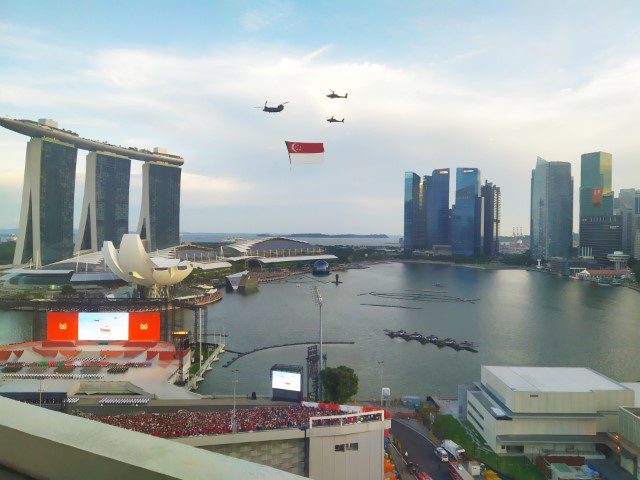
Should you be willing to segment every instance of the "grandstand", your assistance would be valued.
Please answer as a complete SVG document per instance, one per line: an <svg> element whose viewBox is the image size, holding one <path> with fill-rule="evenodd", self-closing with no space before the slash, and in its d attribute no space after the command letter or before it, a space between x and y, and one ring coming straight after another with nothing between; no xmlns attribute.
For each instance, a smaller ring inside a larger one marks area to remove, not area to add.
<svg viewBox="0 0 640 480"><path fill-rule="evenodd" d="M12 398L23 398L39 394L42 382L44 391L64 391L69 396L115 394L135 394L150 398L171 399L196 399L201 397L173 384L173 380L177 378L181 354L185 373L191 365L189 349L177 353L172 343L160 341L117 341L106 343L86 341L44 340L0 347L0 395Z"/></svg>

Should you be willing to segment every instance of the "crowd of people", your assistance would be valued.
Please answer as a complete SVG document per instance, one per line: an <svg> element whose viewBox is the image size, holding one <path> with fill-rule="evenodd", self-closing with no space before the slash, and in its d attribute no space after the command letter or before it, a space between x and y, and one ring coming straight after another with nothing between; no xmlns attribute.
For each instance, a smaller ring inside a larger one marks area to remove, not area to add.
<svg viewBox="0 0 640 480"><path fill-rule="evenodd" d="M5 379L18 379L23 380L27 379L46 380L54 379L69 380L71 379L78 380L100 379L104 377L104 374L72 374L50 373L11 373L3 375Z"/></svg>
<svg viewBox="0 0 640 480"><path fill-rule="evenodd" d="M233 414L231 410L219 411L182 411L167 413L149 413L110 415L96 415L91 413L75 412L79 416L104 423L164 438L188 437L197 436L227 434L233 431ZM309 428L309 417L331 416L341 413L334 410L296 406L238 408L236 414L236 432L252 432L268 430L302 428ZM380 420L380 415L363 413L352 417L336 419L330 419L314 422L314 427L358 423L375 420Z"/></svg>
<svg viewBox="0 0 640 480"><path fill-rule="evenodd" d="M144 405L148 403L150 399L147 397L104 397L99 400L100 405L131 405L135 406Z"/></svg>

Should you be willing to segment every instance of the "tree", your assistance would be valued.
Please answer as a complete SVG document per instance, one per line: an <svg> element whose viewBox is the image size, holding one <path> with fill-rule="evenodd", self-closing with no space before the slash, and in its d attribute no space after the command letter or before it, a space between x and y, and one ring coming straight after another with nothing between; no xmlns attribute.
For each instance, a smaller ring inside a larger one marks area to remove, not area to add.
<svg viewBox="0 0 640 480"><path fill-rule="evenodd" d="M346 366L342 365L337 367L327 367L322 370L321 375L323 390L324 401L341 404L344 403L357 394L359 386L359 381L358 377L353 369Z"/></svg>
<svg viewBox="0 0 640 480"><path fill-rule="evenodd" d="M70 296L75 294L76 292L75 288L72 286L68 284L66 284L62 286L61 290L61 294L66 296Z"/></svg>
<svg viewBox="0 0 640 480"><path fill-rule="evenodd" d="M636 282L639 283L640 283L640 262L635 262L631 267L631 269L635 277Z"/></svg>

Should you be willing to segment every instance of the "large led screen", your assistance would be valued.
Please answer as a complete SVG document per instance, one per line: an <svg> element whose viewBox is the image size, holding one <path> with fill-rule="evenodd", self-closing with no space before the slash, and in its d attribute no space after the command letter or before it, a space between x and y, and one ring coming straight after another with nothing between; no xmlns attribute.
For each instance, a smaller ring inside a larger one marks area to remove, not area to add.
<svg viewBox="0 0 640 480"><path fill-rule="evenodd" d="M274 370L272 373L272 389L286 390L290 391L301 392L301 377L300 373L279 371Z"/></svg>
<svg viewBox="0 0 640 480"><path fill-rule="evenodd" d="M87 340L106 341L125 340L129 340L129 314L126 312L80 312L78 319L78 340Z"/></svg>

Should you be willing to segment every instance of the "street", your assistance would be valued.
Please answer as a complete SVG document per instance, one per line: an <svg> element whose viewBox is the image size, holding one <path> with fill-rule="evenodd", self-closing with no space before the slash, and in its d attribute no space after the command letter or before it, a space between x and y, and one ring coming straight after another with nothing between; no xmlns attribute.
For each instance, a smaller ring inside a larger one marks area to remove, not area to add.
<svg viewBox="0 0 640 480"><path fill-rule="evenodd" d="M423 471L430 475L434 480L450 480L447 463L442 463L434 454L435 445L432 444L430 439L421 431L424 427L410 420L400 420L392 419L391 433L401 444L403 449L402 454L408 451L408 461L413 462L419 465L419 471Z"/></svg>

